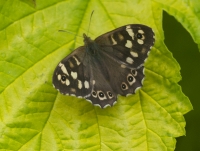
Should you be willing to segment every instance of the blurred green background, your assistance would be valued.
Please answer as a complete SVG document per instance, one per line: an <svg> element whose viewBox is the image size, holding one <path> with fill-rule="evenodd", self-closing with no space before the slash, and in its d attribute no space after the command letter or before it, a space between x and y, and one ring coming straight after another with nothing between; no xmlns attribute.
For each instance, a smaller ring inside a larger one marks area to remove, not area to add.
<svg viewBox="0 0 200 151"><path fill-rule="evenodd" d="M179 64L181 68L181 72L182 80L178 83L181 85L183 93L187 96L188 96L193 106L193 110L188 113L184 116L186 121L186 136L184 136L177 138L177 145L175 151L200 151L200 55L197 44L195 43L190 35L176 19L165 12L163 14L163 26L165 39L165 43Z"/></svg>

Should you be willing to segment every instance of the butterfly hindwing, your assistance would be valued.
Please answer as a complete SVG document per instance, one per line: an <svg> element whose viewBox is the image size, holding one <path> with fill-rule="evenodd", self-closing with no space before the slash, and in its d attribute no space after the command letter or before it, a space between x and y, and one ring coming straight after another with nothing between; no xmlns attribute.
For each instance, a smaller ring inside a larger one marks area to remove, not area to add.
<svg viewBox="0 0 200 151"><path fill-rule="evenodd" d="M74 95L78 97L83 97L88 100L90 100L93 104L98 105L103 108L107 106L112 106L116 101L119 94L124 96L135 93L136 89L142 86L142 80L144 79L144 75L143 71L144 67L144 62L148 55L149 51L154 44L154 34L151 28L147 26L138 24L132 24L120 27L112 31L106 33L96 38L94 41L92 40L84 34L83 36L85 45L76 49L68 56L61 61L56 68L54 72L53 79L53 86L63 94Z"/></svg>
<svg viewBox="0 0 200 151"><path fill-rule="evenodd" d="M110 105L112 106L114 102L115 102L117 98L117 94L113 89L109 82L111 77L109 75L109 71L104 65L100 58L96 58L95 61L92 61L92 69L93 85L93 89L91 93L92 94L85 98L93 103L93 104L101 106L102 108L106 106L106 105Z"/></svg>
<svg viewBox="0 0 200 151"><path fill-rule="evenodd" d="M137 88L141 87L142 85L142 80L144 77L143 70L143 66L137 69L123 68L125 67L122 68L120 64L116 62L105 56L103 56L104 58L103 60L99 61L99 57L98 59L97 57L93 65L93 78L95 79L93 85L93 89L91 95L86 98L87 99L91 100L92 104L100 105L102 108L107 106L107 105L111 106L116 102L118 93L119 94L125 96L128 94L133 94Z"/></svg>

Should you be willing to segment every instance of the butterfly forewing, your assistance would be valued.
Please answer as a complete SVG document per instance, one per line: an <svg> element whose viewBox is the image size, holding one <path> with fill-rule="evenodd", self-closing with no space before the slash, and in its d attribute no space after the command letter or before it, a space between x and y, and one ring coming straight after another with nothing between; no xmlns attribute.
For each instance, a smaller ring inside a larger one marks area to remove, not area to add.
<svg viewBox="0 0 200 151"><path fill-rule="evenodd" d="M91 85L91 70L89 65L86 59L85 60L86 56L84 55L87 55L84 50L86 48L83 46L78 48L74 51L68 56L61 61L57 66L54 72L53 79L53 84L56 89L61 93L67 95L73 95L79 97L85 97L88 95L90 95L92 89Z"/></svg>
<svg viewBox="0 0 200 151"><path fill-rule="evenodd" d="M78 97L83 97L88 100L90 100L93 104L98 105L103 108L109 105L112 106L117 99L118 94L125 96L128 94L133 94L137 88L142 87L142 80L144 79L144 75L143 71L144 67L144 62L148 55L149 50L150 50L154 43L154 34L151 28L144 25L136 24L132 24L123 26L114 30L104 34L98 37L93 41L88 37L84 33L84 40L85 46L79 47L73 52L59 63L54 72L53 79L53 83L56 89L60 91L63 94L74 95Z"/></svg>
<svg viewBox="0 0 200 151"><path fill-rule="evenodd" d="M100 45L104 46L104 51L108 53L110 56L131 68L137 68L144 63L144 61L147 57L149 51L153 45L155 40L154 37L154 33L151 28L147 26L139 24L132 24L130 25L126 25L104 34L96 38L95 41ZM112 46L112 49L108 48Z"/></svg>

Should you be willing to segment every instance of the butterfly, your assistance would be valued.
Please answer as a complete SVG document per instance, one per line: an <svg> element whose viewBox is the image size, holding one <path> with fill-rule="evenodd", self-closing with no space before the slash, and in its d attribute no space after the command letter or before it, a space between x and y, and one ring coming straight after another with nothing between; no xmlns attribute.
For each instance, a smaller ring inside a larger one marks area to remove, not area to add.
<svg viewBox="0 0 200 151"><path fill-rule="evenodd" d="M144 63L147 58L150 51L155 42L153 29L145 25L139 24L130 24L115 29L104 34L100 36L93 40L85 34L83 34L84 46L81 46L76 49L59 63L55 69L52 80L54 86L61 94L75 96L79 98L84 98L94 104L103 108L108 106L112 106L116 103L118 95L126 96L134 93L138 88L142 87L142 82L144 78Z"/></svg>

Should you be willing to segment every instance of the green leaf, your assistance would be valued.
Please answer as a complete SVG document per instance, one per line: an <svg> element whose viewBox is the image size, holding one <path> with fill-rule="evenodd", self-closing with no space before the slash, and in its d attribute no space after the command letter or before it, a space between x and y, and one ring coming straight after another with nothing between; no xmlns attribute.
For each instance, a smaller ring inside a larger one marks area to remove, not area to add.
<svg viewBox="0 0 200 151"><path fill-rule="evenodd" d="M188 98L182 93L181 88L177 83L181 80L179 65L163 42L164 38L164 34L162 28L162 11L164 10L175 16L191 34L194 40L198 45L200 44L199 35L200 30L198 16L195 12L199 11L200 2L196 1L187 2L182 0L175 1L158 1L154 0L138 1L127 0L121 1L109 1L105 0L95 1L87 1L77 0L71 1L51 0L47 1L43 0L38 1L24 0L9 0L0 2L0 18L1 22L0 27L0 132L0 150L17 150L24 151L31 150L35 151L44 150L52 151L63 150L100 150L104 151L115 150L139 150L174 151L176 143L175 138L180 136L185 135L185 121L183 115L190 111L192 107ZM145 24L153 28L156 36L156 42L145 64L145 75L144 86L136 94L126 97L119 97L118 102L114 107L110 107L103 109L94 106L83 99L79 99L71 96L64 96L59 93L53 88L51 79L55 68L59 61L66 56L74 49L79 46L83 45L83 38L74 35L79 35L87 33L91 11L95 10L89 31L89 36L93 39L99 35L126 24L135 23ZM67 30L76 34L62 33L57 31L61 29Z"/></svg>

